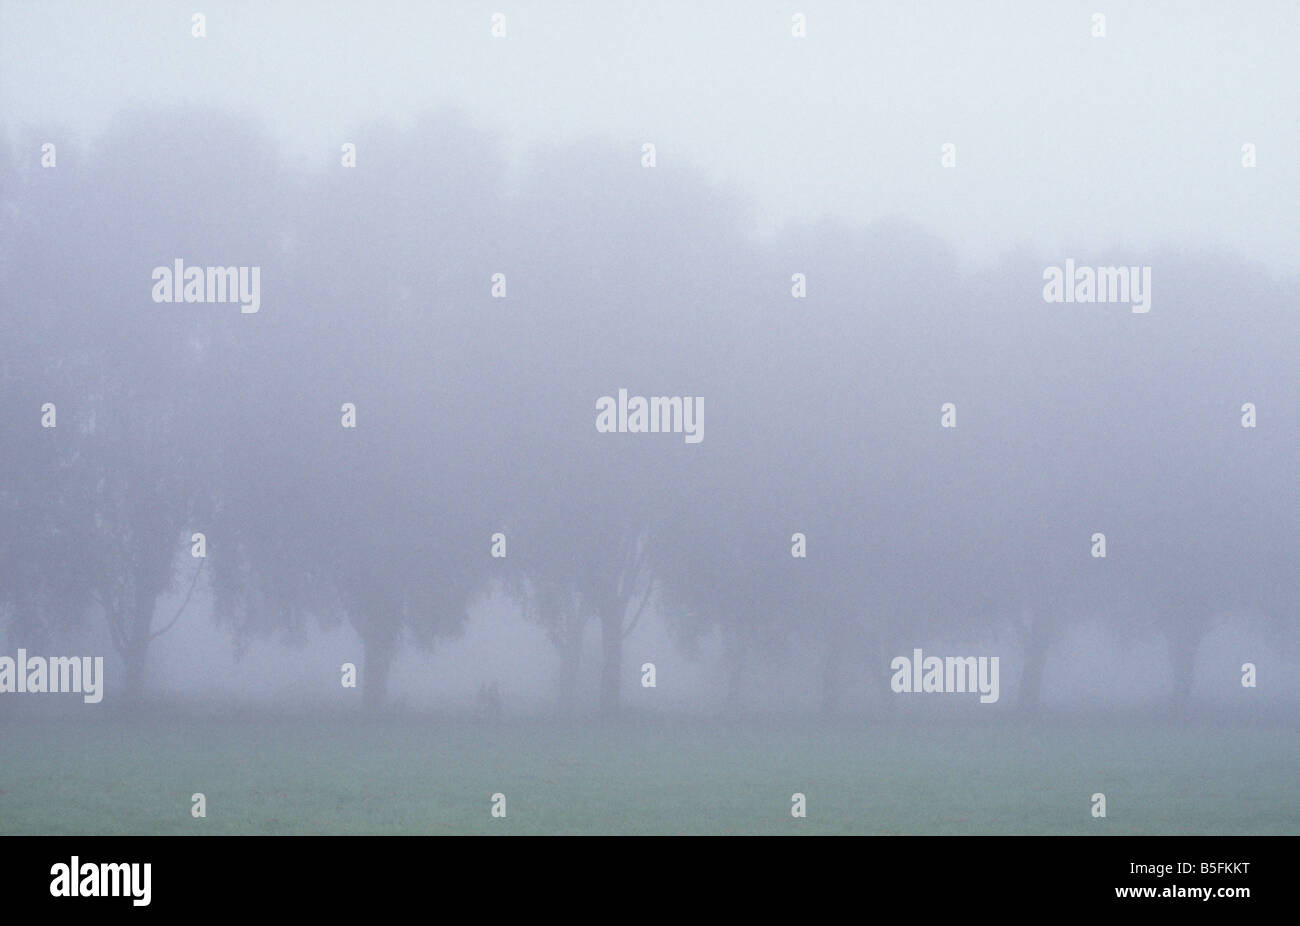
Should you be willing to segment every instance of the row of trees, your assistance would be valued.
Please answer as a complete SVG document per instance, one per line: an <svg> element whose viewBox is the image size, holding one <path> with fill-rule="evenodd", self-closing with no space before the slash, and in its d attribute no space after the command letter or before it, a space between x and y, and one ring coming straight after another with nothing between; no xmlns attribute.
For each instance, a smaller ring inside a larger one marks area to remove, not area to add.
<svg viewBox="0 0 1300 926"><path fill-rule="evenodd" d="M848 659L880 663L926 639L1017 640L1024 706L1037 705L1046 658L1073 622L1098 619L1165 633L1184 706L1200 641L1217 618L1254 616L1279 639L1296 630L1298 522L1295 289L1245 261L1213 254L1097 254L1094 263L1155 265L1153 312L1041 302L1041 258L1016 254L995 269L964 269L942 243L898 222L858 230L825 222L760 243L743 233L743 205L689 173L641 166L627 152L590 145L547 151L515 181L487 138L448 114L401 132L379 125L357 133L360 167L293 171L255 127L210 111L125 116L93 148L62 147L56 169L37 167L38 139L18 139L2 156L0 404L0 603L12 643L35 648L69 622L103 620L124 663L128 698L141 693L150 643L182 617L159 603L198 586L203 562L216 616L239 642L346 621L362 640L365 705L380 709L395 653L458 633L476 594L503 587L544 627L560 654L562 706L572 710L585 631L600 629L602 711L618 712L626 638L650 610L663 615L684 650L715 632L723 639L730 700L742 703L751 662L809 641L821 649L821 701L835 711ZM262 311L243 315L235 304L152 303L150 270L181 257L187 264L261 267ZM598 434L594 401L623 387L643 395L704 396L704 441L688 445L679 434ZM193 532L206 534L207 560L190 557ZM1107 533L1107 558L1090 556L1093 532ZM1244 402L1259 409L1256 429L1240 426ZM507 557L490 556L489 536L504 533ZM807 298L791 296L793 273L806 275ZM793 533L807 536L807 557L791 556ZM957 427L941 428L941 405L952 402ZM355 407L356 428L342 426L345 402ZM58 425L41 427L48 402Z"/></svg>

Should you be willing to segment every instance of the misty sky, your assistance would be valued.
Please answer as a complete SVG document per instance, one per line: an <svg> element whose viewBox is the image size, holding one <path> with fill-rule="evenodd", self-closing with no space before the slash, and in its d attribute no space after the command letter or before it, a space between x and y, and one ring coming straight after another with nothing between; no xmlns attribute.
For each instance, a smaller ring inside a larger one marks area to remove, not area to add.
<svg viewBox="0 0 1300 926"><path fill-rule="evenodd" d="M1071 248L1184 246L1228 252L1292 275L1300 265L1300 227L1292 216L1300 183L1300 89L1291 59L1300 43L1300 12L1289 2L1215 3L709 3L493 3L288 4L246 3L0 3L0 126L88 144L121 109L172 104L215 106L261 120L287 153L304 166L330 164L352 131L377 119L403 123L429 110L451 105L497 137L517 167L552 145L595 138L624 147L634 164L644 140L657 144L661 171L684 165L741 192L757 234L829 214L860 224L901 214L950 242L963 259L984 262L1021 248L1055 256ZM957 144L957 170L939 167L940 145ZM189 37L190 15L206 13L208 38ZM808 38L789 36L793 12L807 15ZM490 16L507 15L506 39L489 37ZM1241 145L1257 145L1258 168L1241 168ZM1106 13L1106 38L1089 34L1094 11Z"/></svg>

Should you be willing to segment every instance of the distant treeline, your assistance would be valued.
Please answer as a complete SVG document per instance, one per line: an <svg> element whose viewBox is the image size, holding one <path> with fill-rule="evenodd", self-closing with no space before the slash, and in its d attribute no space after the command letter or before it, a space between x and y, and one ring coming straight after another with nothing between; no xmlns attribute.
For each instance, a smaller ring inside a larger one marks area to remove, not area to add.
<svg viewBox="0 0 1300 926"><path fill-rule="evenodd" d="M1074 254L1015 254L993 268L964 268L942 241L898 221L858 229L825 222L759 241L746 233L744 203L682 168L642 168L638 147L584 145L539 151L522 177L509 172L492 139L447 114L402 130L372 125L351 135L356 165L303 172L285 161L257 126L212 111L125 114L91 146L59 142L56 167L40 166L43 138L12 133L0 154L0 609L10 646L37 651L74 625L103 621L124 668L124 698L140 697L151 643L178 620L197 589L238 642L347 622L365 646L358 676L367 708L383 707L389 669L402 645L427 647L461 630L476 596L502 589L545 629L560 655L562 708L573 709L585 629L600 629L600 710L616 714L628 665L623 640L649 610L663 617L683 651L719 634L732 697L797 640L824 653L815 672L825 710L838 709L847 662L867 654L888 691L890 658L938 640L1008 640L1021 708L1036 709L1048 656L1079 621L1106 621L1167 639L1178 707L1187 705L1198 648L1217 620L1244 621L1276 643L1296 643L1300 538L1298 288L1240 257L1080 246ZM1044 269L1065 262L1151 268L1145 314L1117 304L1045 302ZM664 399L655 415L699 415L699 439L638 429L619 393Z"/></svg>

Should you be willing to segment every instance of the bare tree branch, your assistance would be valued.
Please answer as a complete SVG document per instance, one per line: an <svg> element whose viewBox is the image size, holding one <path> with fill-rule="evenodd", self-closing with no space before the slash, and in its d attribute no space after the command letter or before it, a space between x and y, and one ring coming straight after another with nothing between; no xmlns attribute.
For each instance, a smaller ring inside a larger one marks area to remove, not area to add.
<svg viewBox="0 0 1300 926"><path fill-rule="evenodd" d="M206 556L200 560L199 566L195 573L185 597L176 613L168 624L164 627L148 636L148 640L153 640L169 631L176 623L186 608L191 598L204 565L206 561Z"/></svg>
<svg viewBox="0 0 1300 926"><path fill-rule="evenodd" d="M625 639L631 634L638 622L649 598L654 584L654 574L652 570L648 575L645 589L640 602L630 624L622 634L622 638Z"/></svg>

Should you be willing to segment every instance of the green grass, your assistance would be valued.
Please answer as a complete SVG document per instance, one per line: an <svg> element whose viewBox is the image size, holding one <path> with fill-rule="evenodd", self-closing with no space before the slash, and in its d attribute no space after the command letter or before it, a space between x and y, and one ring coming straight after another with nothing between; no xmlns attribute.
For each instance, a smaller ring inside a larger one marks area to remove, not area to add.
<svg viewBox="0 0 1300 926"><path fill-rule="evenodd" d="M539 834L543 833L786 834L1300 834L1300 739L1294 731L1203 728L1180 733L1154 726L1123 731L1102 724L1065 729L943 725L898 726L724 723L677 720L612 727L490 726L415 717L365 724L343 720L111 719L98 722L11 718L0 723L0 834ZM808 795L808 819L792 819L789 800L796 790ZM1088 797L1098 791L1106 793L1108 818L1092 819ZM207 797L207 819L192 819L189 798L198 791ZM507 818L489 816L490 794L507 795Z"/></svg>

